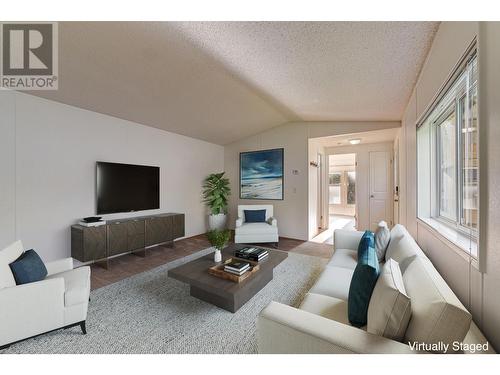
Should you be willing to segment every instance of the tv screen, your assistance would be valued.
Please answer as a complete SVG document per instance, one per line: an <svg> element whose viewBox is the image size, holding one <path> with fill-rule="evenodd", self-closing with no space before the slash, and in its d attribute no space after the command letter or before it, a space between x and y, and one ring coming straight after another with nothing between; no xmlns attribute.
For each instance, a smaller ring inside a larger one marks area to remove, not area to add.
<svg viewBox="0 0 500 375"><path fill-rule="evenodd" d="M157 209L160 207L159 198L159 167L124 164L104 162L97 162L96 173L97 214L105 214L153 209Z"/></svg>

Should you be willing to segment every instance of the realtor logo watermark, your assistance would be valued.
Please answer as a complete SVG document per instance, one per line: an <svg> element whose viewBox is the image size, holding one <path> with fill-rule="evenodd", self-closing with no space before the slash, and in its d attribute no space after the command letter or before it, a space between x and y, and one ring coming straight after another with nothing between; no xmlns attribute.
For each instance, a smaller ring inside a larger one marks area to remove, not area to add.
<svg viewBox="0 0 500 375"><path fill-rule="evenodd" d="M12 23L0 23L0 87L16 90L58 90L58 32L57 23L53 22L27 23Z"/></svg>

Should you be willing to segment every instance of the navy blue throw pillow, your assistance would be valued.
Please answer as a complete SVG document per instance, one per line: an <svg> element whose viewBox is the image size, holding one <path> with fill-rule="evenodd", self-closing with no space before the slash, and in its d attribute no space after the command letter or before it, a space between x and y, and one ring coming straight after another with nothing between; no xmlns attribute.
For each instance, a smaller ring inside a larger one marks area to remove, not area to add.
<svg viewBox="0 0 500 375"><path fill-rule="evenodd" d="M19 258L9 265L15 279L17 285L25 284L42 280L47 276L47 270L43 262L37 253L32 249L23 253Z"/></svg>
<svg viewBox="0 0 500 375"><path fill-rule="evenodd" d="M351 324L356 327L364 327L367 323L367 316L368 308L372 293L380 272L378 260L374 245L374 238L373 233L367 231L360 242L358 249L358 263L354 271L351 281L348 297L348 319Z"/></svg>
<svg viewBox="0 0 500 375"><path fill-rule="evenodd" d="M250 223L265 222L266 216L266 210L264 209L262 210L244 210L245 218L245 222Z"/></svg>

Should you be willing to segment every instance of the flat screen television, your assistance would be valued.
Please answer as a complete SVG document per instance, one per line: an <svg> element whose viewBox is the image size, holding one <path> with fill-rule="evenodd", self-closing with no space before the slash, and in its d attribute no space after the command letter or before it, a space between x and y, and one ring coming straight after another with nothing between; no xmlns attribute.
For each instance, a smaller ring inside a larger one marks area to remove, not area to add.
<svg viewBox="0 0 500 375"><path fill-rule="evenodd" d="M154 209L158 209L160 205L159 191L160 185L159 179L160 167L113 163L107 162L96 162L96 181L97 215L105 214L136 211Z"/></svg>

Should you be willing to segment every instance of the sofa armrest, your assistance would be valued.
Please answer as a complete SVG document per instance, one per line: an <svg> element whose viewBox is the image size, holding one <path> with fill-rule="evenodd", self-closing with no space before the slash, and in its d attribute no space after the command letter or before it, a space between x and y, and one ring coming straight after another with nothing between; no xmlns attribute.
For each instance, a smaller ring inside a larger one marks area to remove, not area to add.
<svg viewBox="0 0 500 375"><path fill-rule="evenodd" d="M269 224L273 226L277 226L277 219L273 217L269 217L267 221L268 223Z"/></svg>
<svg viewBox="0 0 500 375"><path fill-rule="evenodd" d="M45 263L48 273L48 275L51 275L59 273L73 269L73 258L69 257L71 258L66 258L50 262Z"/></svg>
<svg viewBox="0 0 500 375"><path fill-rule="evenodd" d="M235 226L237 227L241 227L243 223L243 218L239 217L236 221L236 222Z"/></svg>
<svg viewBox="0 0 500 375"><path fill-rule="evenodd" d="M41 281L5 288L0 290L0 346L13 342L61 327L64 323L64 293L65 289L64 278L58 278L46 279Z"/></svg>
<svg viewBox="0 0 500 375"><path fill-rule="evenodd" d="M276 302L271 302L260 314L257 322L258 352L272 354L287 353L291 354L306 353L314 354L335 353L344 354L359 353L370 354L374 353L401 354L415 354L408 345L366 332L360 329Z"/></svg>
<svg viewBox="0 0 500 375"><path fill-rule="evenodd" d="M335 229L334 232L334 239L333 241L335 249L346 249L355 250L357 249L362 236L364 232L360 231L355 231L339 229Z"/></svg>

